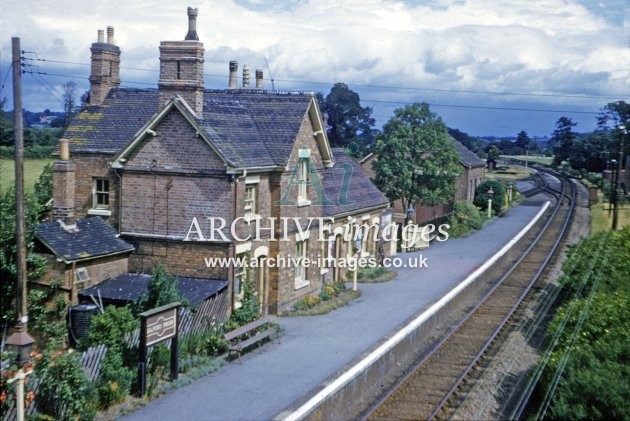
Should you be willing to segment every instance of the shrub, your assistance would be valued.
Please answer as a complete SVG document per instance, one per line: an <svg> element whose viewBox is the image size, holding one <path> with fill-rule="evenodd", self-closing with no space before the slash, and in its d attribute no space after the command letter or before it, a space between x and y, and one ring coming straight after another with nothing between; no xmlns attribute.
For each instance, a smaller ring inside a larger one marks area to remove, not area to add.
<svg viewBox="0 0 630 421"><path fill-rule="evenodd" d="M382 266L372 267L366 266L368 267L362 267L358 268L357 275L357 279L370 279L372 280L382 275L388 271ZM345 284L344 287L345 290Z"/></svg>
<svg viewBox="0 0 630 421"><path fill-rule="evenodd" d="M123 359L120 352L110 352L109 348L101 363L100 374L96 385L98 393L99 403L100 407L104 409L125 399L129 393L135 377L135 370L128 368L123 365Z"/></svg>
<svg viewBox="0 0 630 421"><path fill-rule="evenodd" d="M449 218L450 234L455 237L461 236L472 230L476 230L482 228L483 221L478 209L475 205L466 201L459 201L455 203L452 214Z"/></svg>
<svg viewBox="0 0 630 421"><path fill-rule="evenodd" d="M251 322L260 316L260 304L256 295L255 292L253 283L249 277L243 282L243 295L242 306L234 311L230 318L240 326L241 326Z"/></svg>
<svg viewBox="0 0 630 421"><path fill-rule="evenodd" d="M301 310L305 310L313 307L319 304L321 301L319 296L309 295L307 295L296 303L293 308L298 311Z"/></svg>
<svg viewBox="0 0 630 421"><path fill-rule="evenodd" d="M325 284L322 288L319 297L321 301L326 301L338 295L333 285L329 284Z"/></svg>
<svg viewBox="0 0 630 421"><path fill-rule="evenodd" d="M132 333L139 325L139 322L133 316L131 309L128 307L121 307L107 306L103 314L94 316L91 320L87 343L83 346L96 346L102 344L106 345L110 354L114 349L118 352L122 352L126 348L125 335Z"/></svg>
<svg viewBox="0 0 630 421"><path fill-rule="evenodd" d="M501 210L504 202L505 190L503 182L496 180L488 180L481 183L475 190L474 205L486 211L489 197L488 192L491 187L494 192L492 199L492 209L497 215Z"/></svg>
<svg viewBox="0 0 630 421"><path fill-rule="evenodd" d="M71 353L58 351L52 354L46 352L37 366L36 374L40 381L39 389L36 399L38 411L58 419L95 419L96 409L94 405L94 388L86 376L79 361L78 355Z"/></svg>
<svg viewBox="0 0 630 421"><path fill-rule="evenodd" d="M346 286L344 282L340 281L337 281L332 284L334 289L335 289L335 295L339 295L340 294L344 291L346 290Z"/></svg>

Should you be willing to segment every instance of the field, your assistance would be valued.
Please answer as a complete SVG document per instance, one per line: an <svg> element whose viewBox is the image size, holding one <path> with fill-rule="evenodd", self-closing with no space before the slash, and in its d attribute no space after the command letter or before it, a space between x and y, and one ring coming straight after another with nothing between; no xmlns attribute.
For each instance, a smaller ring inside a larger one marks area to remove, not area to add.
<svg viewBox="0 0 630 421"><path fill-rule="evenodd" d="M487 170L485 175L486 179L490 179L513 180L517 180L526 178L531 176L531 172L532 173L536 171L532 169L525 169L525 167L518 165L502 165L502 164L498 166L496 171L489 171Z"/></svg>
<svg viewBox="0 0 630 421"><path fill-rule="evenodd" d="M533 162L542 164L546 165L550 165L552 163L553 157L551 157L540 155L528 155L530 156L522 155L501 155L500 157L503 159L511 159L526 160L529 162Z"/></svg>
<svg viewBox="0 0 630 421"><path fill-rule="evenodd" d="M599 203L591 206L591 235L611 228L612 224L612 211L609 211L610 203ZM624 204L619 207L618 214L618 229L630 225L630 205Z"/></svg>
<svg viewBox="0 0 630 421"><path fill-rule="evenodd" d="M29 159L24 161L25 189L27 191L31 191L40 174L41 174L45 165L54 161L53 159L45 158L40 159ZM3 191L15 184L15 177L14 160L8 159L0 159L0 191Z"/></svg>

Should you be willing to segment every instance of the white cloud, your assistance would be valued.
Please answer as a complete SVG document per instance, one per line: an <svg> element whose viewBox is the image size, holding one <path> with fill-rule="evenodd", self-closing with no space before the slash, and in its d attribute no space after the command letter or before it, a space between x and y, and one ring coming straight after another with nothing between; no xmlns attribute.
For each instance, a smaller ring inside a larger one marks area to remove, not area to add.
<svg viewBox="0 0 630 421"><path fill-rule="evenodd" d="M43 58L84 63L89 61L89 45L96 40L96 30L112 24L116 29L116 40L122 51L122 66L158 69L158 45L161 40L182 39L186 32L186 6L199 7L198 33L206 48L206 73L226 78L208 78L207 87L224 87L227 79L227 62L231 59L274 74L277 88L297 89L304 85L285 80L328 82L344 81L350 85L373 84L404 87L513 92L555 92L559 90L621 99L630 92L630 54L626 45L627 29L593 12L597 7L588 2L588 8L576 0L523 1L519 0L441 0L426 4L385 0L292 0L282 3L253 0L212 2L175 0L169 2L112 0L93 3L76 0L10 2L5 0L0 15L0 57L5 67L10 55L10 36L20 35L24 49L34 51ZM406 101L410 98L409 91L362 88L361 97ZM157 73L123 70L123 79L156 82ZM426 96L442 103L464 101L468 98L452 94ZM603 99L594 107L593 100L565 105L570 108L589 106L593 111L610 100ZM67 65L63 71L87 75L87 67ZM493 97L477 96L474 103L494 101ZM305 89L328 90L327 85L308 85ZM543 107L547 99L539 98L538 107Z"/></svg>

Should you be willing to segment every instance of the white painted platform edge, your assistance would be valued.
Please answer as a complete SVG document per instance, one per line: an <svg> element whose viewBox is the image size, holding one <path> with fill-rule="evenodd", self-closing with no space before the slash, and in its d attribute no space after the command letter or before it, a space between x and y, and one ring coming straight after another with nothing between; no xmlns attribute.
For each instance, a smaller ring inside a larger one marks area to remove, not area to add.
<svg viewBox="0 0 630 421"><path fill-rule="evenodd" d="M307 415L321 403L339 390L355 377L361 373L389 351L445 305L476 279L500 258L510 250L534 225L542 216L551 203L547 200L533 219L514 237L487 261L441 298L413 320L399 330L389 339L371 352L353 366L330 383L306 402L294 411L283 416L282 421L297 421Z"/></svg>

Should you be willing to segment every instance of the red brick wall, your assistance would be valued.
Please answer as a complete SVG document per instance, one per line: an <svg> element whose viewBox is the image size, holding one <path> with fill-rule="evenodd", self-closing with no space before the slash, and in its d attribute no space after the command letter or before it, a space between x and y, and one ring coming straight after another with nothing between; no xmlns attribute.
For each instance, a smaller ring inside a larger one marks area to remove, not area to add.
<svg viewBox="0 0 630 421"><path fill-rule="evenodd" d="M125 237L125 240L133 244L136 250L129 260L129 271L141 273L151 273L158 264L165 264L168 268L168 272L174 275L201 278L228 279L228 268L207 268L204 258L217 258L228 257L229 246L225 244L221 245L201 242L168 241Z"/></svg>
<svg viewBox="0 0 630 421"><path fill-rule="evenodd" d="M127 272L128 271L129 255L126 253L91 260L67 264L57 261L55 257L50 255L44 255L48 261L48 269L44 275L36 282L41 285L49 285L53 281L58 280L62 281L62 288L70 292L70 298L73 304L77 304L77 298L78 290L95 285L105 280ZM89 276L89 280L81 283L76 283L75 271L81 268L86 268Z"/></svg>
<svg viewBox="0 0 630 421"><path fill-rule="evenodd" d="M75 183L75 216L78 218L83 218L87 216L87 211L92 208L93 204L92 191L94 178L108 178L110 187L109 198L109 209L112 213L108 220L112 225L117 226L118 212L117 200L118 188L118 179L109 164L113 157L112 155L97 154L92 155L84 154L75 154L70 159L76 164Z"/></svg>

